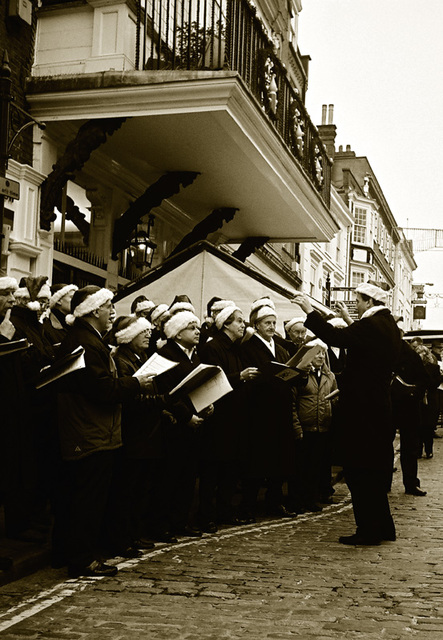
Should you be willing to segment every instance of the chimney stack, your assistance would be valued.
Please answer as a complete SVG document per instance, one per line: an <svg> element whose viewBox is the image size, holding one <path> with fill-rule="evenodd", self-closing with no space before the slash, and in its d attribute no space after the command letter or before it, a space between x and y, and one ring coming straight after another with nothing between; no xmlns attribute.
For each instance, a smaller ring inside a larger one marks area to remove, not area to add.
<svg viewBox="0 0 443 640"><path fill-rule="evenodd" d="M335 151L336 127L333 123L334 105L330 104L331 105L322 105L322 124L317 127L321 138L327 149L328 156L333 160L335 155Z"/></svg>

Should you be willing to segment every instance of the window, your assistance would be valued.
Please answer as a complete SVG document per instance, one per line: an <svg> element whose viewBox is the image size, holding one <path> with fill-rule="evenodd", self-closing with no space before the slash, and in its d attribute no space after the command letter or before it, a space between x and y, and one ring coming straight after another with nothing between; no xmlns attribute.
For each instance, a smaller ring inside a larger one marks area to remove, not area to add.
<svg viewBox="0 0 443 640"><path fill-rule="evenodd" d="M367 215L366 210L355 206L354 213L354 220L353 237L353 241L358 243L365 244L366 242Z"/></svg>
<svg viewBox="0 0 443 640"><path fill-rule="evenodd" d="M364 272L353 271L352 274L352 282L351 286L355 288L356 287L364 282L365 274Z"/></svg>

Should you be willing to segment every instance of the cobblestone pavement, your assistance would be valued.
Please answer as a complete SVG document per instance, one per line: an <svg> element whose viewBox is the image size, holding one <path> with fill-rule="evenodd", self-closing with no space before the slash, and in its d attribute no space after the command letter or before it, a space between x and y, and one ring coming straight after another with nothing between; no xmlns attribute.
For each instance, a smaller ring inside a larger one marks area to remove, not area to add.
<svg viewBox="0 0 443 640"><path fill-rule="evenodd" d="M221 533L199 539L184 539L176 545L160 545L141 559L121 562L118 577L109 579L64 580L64 570L47 570L0 588L0 635L5 638L67 640L167 640L184 639L215 640L245 638L256 640L298 638L321 640L343 638L403 640L407 638L443 639L443 444L437 439L434 459L420 461L419 471L423 487L429 491L426 497L405 496L399 471L394 476L391 505L398 532L398 540L373 547L347 547L337 543L338 535L354 532L354 522L346 486L338 485L334 503L319 514L304 515L291 520L275 520L246 527L225 529Z"/></svg>

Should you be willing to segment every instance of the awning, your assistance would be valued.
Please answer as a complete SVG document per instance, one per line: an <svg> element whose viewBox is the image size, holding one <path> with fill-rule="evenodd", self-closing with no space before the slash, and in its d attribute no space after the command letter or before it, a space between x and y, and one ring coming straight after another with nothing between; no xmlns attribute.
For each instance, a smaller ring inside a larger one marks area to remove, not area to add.
<svg viewBox="0 0 443 640"><path fill-rule="evenodd" d="M157 303L171 303L176 295L185 294L189 296L196 310L197 315L203 320L206 315L206 305L213 296L232 300L243 310L247 319L252 301L264 296L269 296L275 304L278 316L277 330L283 333L283 321L299 315L305 315L297 305L291 301L296 290L284 287L207 242L200 242L167 260L140 279L128 285L116 294L116 310L119 315L129 314L132 301L139 295L143 295ZM320 311L330 314L331 310L317 301L311 299L312 304Z"/></svg>

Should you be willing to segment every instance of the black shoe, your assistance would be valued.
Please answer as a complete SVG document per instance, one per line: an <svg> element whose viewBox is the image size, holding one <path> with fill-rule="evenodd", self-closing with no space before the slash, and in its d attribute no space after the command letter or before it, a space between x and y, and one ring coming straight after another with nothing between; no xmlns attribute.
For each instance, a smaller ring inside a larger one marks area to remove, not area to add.
<svg viewBox="0 0 443 640"><path fill-rule="evenodd" d="M433 453L426 453L426 459L430 459L433 458Z"/></svg>
<svg viewBox="0 0 443 640"><path fill-rule="evenodd" d="M115 576L118 572L118 568L95 560L89 565L87 567L81 568L72 567L68 568L68 573L69 577L73 578L82 577L80 576L89 577L111 577Z"/></svg>
<svg viewBox="0 0 443 640"><path fill-rule="evenodd" d="M176 530L176 533L181 536L192 537L201 537L203 532L199 529L188 525L180 529Z"/></svg>
<svg viewBox="0 0 443 640"><path fill-rule="evenodd" d="M5 571L11 569L13 565L13 559L9 557L1 556L0 557L0 570Z"/></svg>
<svg viewBox="0 0 443 640"><path fill-rule="evenodd" d="M103 551L103 555L108 558L113 558L117 557L129 559L142 557L143 553L138 549L131 546L124 549L119 548L105 549Z"/></svg>
<svg viewBox="0 0 443 640"><path fill-rule="evenodd" d="M306 505L305 506L305 511L312 512L320 512L323 510L322 506L317 504L318 503L310 503Z"/></svg>
<svg viewBox="0 0 443 640"><path fill-rule="evenodd" d="M200 528L203 532L212 534L217 532L218 528L215 522L211 521L210 522L202 523Z"/></svg>
<svg viewBox="0 0 443 640"><path fill-rule="evenodd" d="M270 515L273 515L285 518L295 518L298 514L294 511L289 510L285 505L279 505L273 510L272 510Z"/></svg>
<svg viewBox="0 0 443 640"><path fill-rule="evenodd" d="M159 532L153 535L154 540L158 542L173 543L174 543L178 542L177 537L171 532L167 530L165 531Z"/></svg>
<svg viewBox="0 0 443 640"><path fill-rule="evenodd" d="M232 517L227 517L218 519L219 524L225 524L233 526L241 526L249 523L249 520L243 517L231 516Z"/></svg>
<svg viewBox="0 0 443 640"><path fill-rule="evenodd" d="M153 541L149 539L143 538L139 538L133 542L131 546L137 549L146 549L144 550L156 548L155 547L155 545Z"/></svg>
<svg viewBox="0 0 443 640"><path fill-rule="evenodd" d="M408 491L407 489L405 492L405 494L409 495L420 496L420 497L428 495L427 494L427 492L420 489L421 488L416 487Z"/></svg>
<svg viewBox="0 0 443 640"><path fill-rule="evenodd" d="M379 538L368 537L362 536L358 534L354 534L349 536L341 536L338 541L340 544L349 545L375 546L380 545L381 541Z"/></svg>

